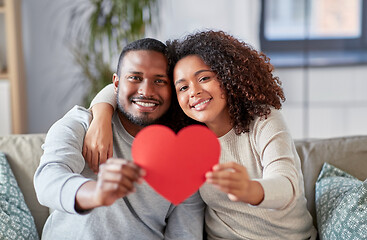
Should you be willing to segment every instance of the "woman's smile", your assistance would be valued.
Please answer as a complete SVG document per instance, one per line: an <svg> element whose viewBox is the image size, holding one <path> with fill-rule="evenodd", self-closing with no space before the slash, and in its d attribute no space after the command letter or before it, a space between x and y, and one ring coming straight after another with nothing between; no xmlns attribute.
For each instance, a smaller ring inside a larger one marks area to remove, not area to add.
<svg viewBox="0 0 367 240"><path fill-rule="evenodd" d="M201 99L194 102L191 106L191 108L195 108L195 110L199 111L204 110L209 103L213 98L208 98L210 99Z"/></svg>

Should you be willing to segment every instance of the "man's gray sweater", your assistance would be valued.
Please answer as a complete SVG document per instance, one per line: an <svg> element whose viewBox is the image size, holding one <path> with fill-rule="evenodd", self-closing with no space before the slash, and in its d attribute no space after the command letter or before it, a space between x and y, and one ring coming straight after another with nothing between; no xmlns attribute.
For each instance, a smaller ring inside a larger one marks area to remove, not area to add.
<svg viewBox="0 0 367 240"><path fill-rule="evenodd" d="M136 186L136 192L117 200L113 205L106 207L99 207L84 213L75 212L75 197L79 187L87 181L95 180L97 176L93 173L86 163L82 155L83 140L90 123L92 116L90 112L82 107L76 106L52 126L47 134L43 147L44 151L40 164L35 174L34 181L37 196L41 204L55 210L47 220L43 230L42 239L137 239L141 240L170 239L202 239L204 205L199 194L196 193L179 205L175 206L158 194L145 182ZM114 141L113 145L115 157L131 160L131 146L134 138L126 132L115 111L112 122Z"/></svg>

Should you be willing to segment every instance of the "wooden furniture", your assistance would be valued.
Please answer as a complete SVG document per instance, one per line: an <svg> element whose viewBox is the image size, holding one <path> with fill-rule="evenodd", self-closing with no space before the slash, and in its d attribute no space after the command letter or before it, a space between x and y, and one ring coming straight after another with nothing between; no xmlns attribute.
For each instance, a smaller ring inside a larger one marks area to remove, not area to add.
<svg viewBox="0 0 367 240"><path fill-rule="evenodd" d="M5 40L0 43L6 47L0 46L5 53L0 53L6 55L5 62L6 68L1 72L0 73L0 79L3 81L8 81L10 90L10 101L11 117L2 113L3 117L10 117L11 127L11 133L18 134L27 132L27 127L26 86L24 67L22 38L21 15L21 0L0 0L0 22L1 20L6 28L3 28L4 32L0 32L0 36L3 35ZM0 102L2 97L5 97L0 95Z"/></svg>

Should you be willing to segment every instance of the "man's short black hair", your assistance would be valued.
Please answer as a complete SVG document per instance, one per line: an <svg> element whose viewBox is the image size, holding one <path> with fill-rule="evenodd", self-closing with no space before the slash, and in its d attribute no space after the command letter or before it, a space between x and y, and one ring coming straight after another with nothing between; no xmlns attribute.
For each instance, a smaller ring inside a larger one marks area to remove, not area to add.
<svg viewBox="0 0 367 240"><path fill-rule="evenodd" d="M119 58L117 69L117 74L120 78L120 68L124 57L127 52L131 51L146 50L150 50L155 51L161 53L166 56L167 52L167 48L165 44L158 40L151 38L144 38L132 42L125 46L122 51Z"/></svg>

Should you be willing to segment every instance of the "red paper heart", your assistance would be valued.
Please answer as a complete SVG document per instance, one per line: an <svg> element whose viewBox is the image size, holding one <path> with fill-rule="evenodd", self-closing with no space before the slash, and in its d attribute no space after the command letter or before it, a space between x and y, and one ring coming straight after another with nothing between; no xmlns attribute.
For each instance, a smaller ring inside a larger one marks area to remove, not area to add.
<svg viewBox="0 0 367 240"><path fill-rule="evenodd" d="M151 187L168 200L174 204L178 204L193 194L205 182L205 173L213 168L213 166L218 163L220 155L220 145L216 135L205 126L197 125L188 126L180 131L177 135L170 129L162 125L152 125L145 128L138 133L132 145L132 156L135 163L145 169L146 173L145 179Z"/></svg>

